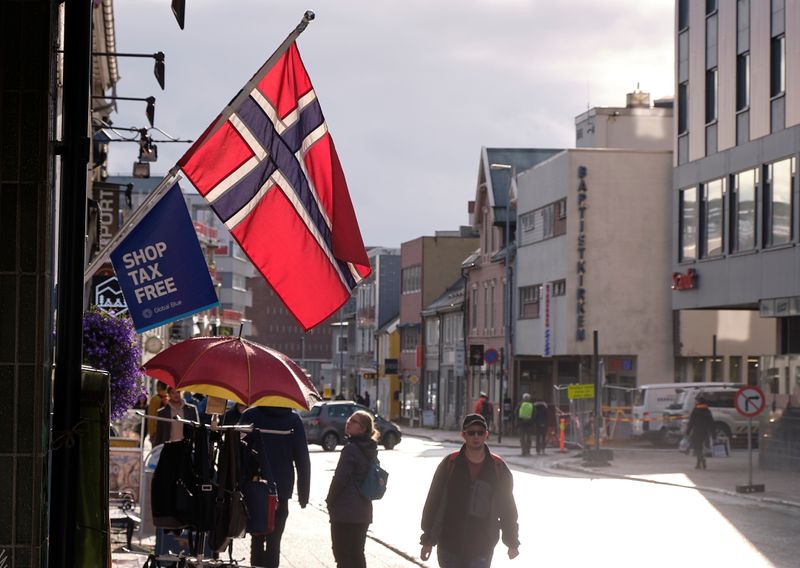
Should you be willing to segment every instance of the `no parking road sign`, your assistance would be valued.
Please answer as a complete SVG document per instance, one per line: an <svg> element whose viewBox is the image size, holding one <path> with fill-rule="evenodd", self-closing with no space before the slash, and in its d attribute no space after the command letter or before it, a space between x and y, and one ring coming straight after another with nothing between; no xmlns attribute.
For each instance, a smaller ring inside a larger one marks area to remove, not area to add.
<svg viewBox="0 0 800 568"><path fill-rule="evenodd" d="M764 410L766 402L764 393L758 386L746 386L739 389L736 393L734 400L734 404L737 411L742 415L746 417L753 417L759 414Z"/></svg>

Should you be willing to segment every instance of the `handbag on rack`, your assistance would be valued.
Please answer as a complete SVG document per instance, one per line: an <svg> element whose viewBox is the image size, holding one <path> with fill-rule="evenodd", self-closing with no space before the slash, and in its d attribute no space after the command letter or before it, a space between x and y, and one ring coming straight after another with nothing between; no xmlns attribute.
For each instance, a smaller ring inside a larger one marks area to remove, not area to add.
<svg viewBox="0 0 800 568"><path fill-rule="evenodd" d="M247 532L253 535L267 535L273 533L275 526L275 516L279 503L277 488L263 444L262 435L255 431L250 439L255 441L255 450L256 472L252 479L244 482L242 488L248 513Z"/></svg>
<svg viewBox="0 0 800 568"><path fill-rule="evenodd" d="M243 494L239 486L239 469L241 446L241 440L238 431L226 432L220 454L219 474L214 511L214 524L209 536L210 547L217 552L224 550L228 545L231 538L239 538L245 535L248 517Z"/></svg>

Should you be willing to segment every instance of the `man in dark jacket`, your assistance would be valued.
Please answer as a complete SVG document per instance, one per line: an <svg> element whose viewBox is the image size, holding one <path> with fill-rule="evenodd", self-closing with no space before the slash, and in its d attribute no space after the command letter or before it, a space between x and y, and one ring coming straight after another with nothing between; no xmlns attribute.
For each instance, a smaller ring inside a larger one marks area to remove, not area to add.
<svg viewBox="0 0 800 568"><path fill-rule="evenodd" d="M547 435L549 427L549 415L548 406L544 400L537 399L534 404L534 414L533 418L534 422L535 442L537 455L544 455L546 446Z"/></svg>
<svg viewBox="0 0 800 568"><path fill-rule="evenodd" d="M278 489L279 504L275 514L275 529L270 535L253 535L251 541L251 565L267 568L278 568L280 560L280 545L288 514L288 502L293 494L295 479L295 468L297 473L298 498L301 508L305 508L308 502L310 486L310 461L305 431L301 418L292 409L272 407L254 407L244 411L238 423L245 425L252 424L255 428L290 433L286 434L260 433L261 441L254 437L259 435L256 431L247 435L246 440L249 450L257 452L258 462L265 477L267 471L271 470Z"/></svg>
<svg viewBox="0 0 800 568"><path fill-rule="evenodd" d="M438 547L438 561L441 568L467 566L474 568L489 568L495 548L502 529L502 540L508 548L508 557L513 560L519 553L517 510L513 495L513 477L505 462L498 456L490 452L486 443L488 429L486 419L479 414L469 414L463 421L461 434L464 441L461 450L444 458L437 468L429 490L422 517L421 558L427 561L434 545Z"/></svg>
<svg viewBox="0 0 800 568"><path fill-rule="evenodd" d="M168 402L156 412L156 417L164 419L172 419L179 417L189 421L198 422L198 412L196 407L192 404L187 403L182 396L181 391L177 390L172 387L168 387L167 392ZM158 420L156 427L156 434L152 441L153 446L159 445L169 441L176 441L184 439L191 439L194 434L194 427L180 422L176 420L171 422L163 420Z"/></svg>
<svg viewBox="0 0 800 568"><path fill-rule="evenodd" d="M696 399L696 404L690 415L686 433L690 441L690 445L694 450L697 461L694 469L706 469L706 461L704 451L704 446L708 442L714 431L714 421L710 410L704 397L700 394Z"/></svg>

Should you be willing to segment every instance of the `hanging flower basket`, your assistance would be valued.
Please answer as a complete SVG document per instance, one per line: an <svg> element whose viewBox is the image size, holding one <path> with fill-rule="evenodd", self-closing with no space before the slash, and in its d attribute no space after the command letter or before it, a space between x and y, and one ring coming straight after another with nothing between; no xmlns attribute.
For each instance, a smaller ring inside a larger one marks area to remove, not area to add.
<svg viewBox="0 0 800 568"><path fill-rule="evenodd" d="M140 371L141 351L134 327L129 317L112 317L96 310L91 310L84 313L83 324L83 362L96 368L108 371L110 375L110 388L111 408L110 417L112 421L122 417L128 409L132 408L143 391L142 382L143 376Z"/></svg>

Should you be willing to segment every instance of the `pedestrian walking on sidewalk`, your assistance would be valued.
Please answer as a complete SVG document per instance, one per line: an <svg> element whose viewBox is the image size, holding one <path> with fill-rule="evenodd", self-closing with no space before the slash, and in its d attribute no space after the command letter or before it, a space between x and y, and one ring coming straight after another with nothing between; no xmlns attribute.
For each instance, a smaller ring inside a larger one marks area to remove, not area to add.
<svg viewBox="0 0 800 568"><path fill-rule="evenodd" d="M372 416L364 411L356 411L348 419L345 426L347 443L342 450L326 499L331 525L332 550L338 568L366 568L364 550L367 530L373 519L372 501L362 496L357 487L365 478L372 462L377 456L377 441L380 435L375 428Z"/></svg>
<svg viewBox="0 0 800 568"><path fill-rule="evenodd" d="M274 531L267 535L251 535L251 565L266 568L278 568L280 561L280 546L288 515L289 501L293 495L296 475L298 500L301 508L305 508L309 500L310 484L310 460L304 426L298 414L287 408L269 407L254 407L243 411L238 424L251 425L258 429L282 431L291 431L291 434L276 434L252 432L246 436L247 446L257 452L256 458L261 472L272 471L278 492L278 506L275 512ZM249 470L246 474L248 479L253 476L253 472ZM261 436L260 442L255 436Z"/></svg>
<svg viewBox="0 0 800 568"><path fill-rule="evenodd" d="M531 395L528 393L524 393L518 409L518 423L520 435L521 451L521 456L530 456L531 444L534 424L533 420L534 406L531 400Z"/></svg>
<svg viewBox="0 0 800 568"><path fill-rule="evenodd" d="M483 416L490 431L493 424L494 409L492 404L485 392L481 392L475 405L474 412Z"/></svg>
<svg viewBox="0 0 800 568"><path fill-rule="evenodd" d="M470 414L464 418L461 435L464 441L461 449L444 458L439 464L432 480L422 515L421 560L430 558L433 546L437 546L438 563L441 568L490 568L494 549L500 537L501 529L503 542L508 548L508 558L515 559L519 553L517 510L513 495L513 477L506 463L498 456L490 452L486 442L488 435L488 424L481 414Z"/></svg>
<svg viewBox="0 0 800 568"><path fill-rule="evenodd" d="M546 446L547 436L549 425L549 413L548 406L542 399L537 399L534 404L534 426L536 445L536 451L537 455L544 455Z"/></svg>
<svg viewBox="0 0 800 568"><path fill-rule="evenodd" d="M696 461L695 469L706 469L706 461L704 452L704 448L713 434L714 428L714 422L713 417L706 400L701 394L696 399L696 404L690 415L686 433L690 441L690 446L695 451Z"/></svg>

